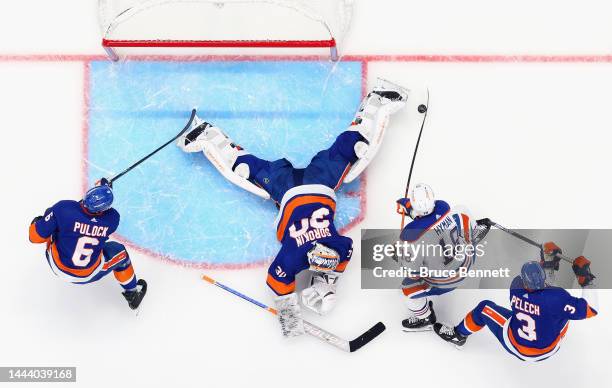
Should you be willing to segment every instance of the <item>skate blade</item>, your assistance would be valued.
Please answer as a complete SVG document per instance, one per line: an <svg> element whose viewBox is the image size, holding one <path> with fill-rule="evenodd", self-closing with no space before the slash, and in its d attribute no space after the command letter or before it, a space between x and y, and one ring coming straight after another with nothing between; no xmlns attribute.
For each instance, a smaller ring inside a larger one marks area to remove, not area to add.
<svg viewBox="0 0 612 388"><path fill-rule="evenodd" d="M463 351L463 347L462 345L458 345L451 342L447 342L449 345L459 351Z"/></svg>
<svg viewBox="0 0 612 388"><path fill-rule="evenodd" d="M204 120L200 118L196 115L195 116L189 131L186 132L190 132L190 130L191 130L196 128L205 122Z"/></svg>
<svg viewBox="0 0 612 388"><path fill-rule="evenodd" d="M132 310L133 314L134 312L135 317L138 317L140 313L142 306L143 301L141 301L141 302L137 308Z"/></svg>
<svg viewBox="0 0 612 388"><path fill-rule="evenodd" d="M441 338L445 343L459 351L463 351L463 349L464 345L458 345L452 342L447 341L442 338Z"/></svg>
<svg viewBox="0 0 612 388"><path fill-rule="evenodd" d="M137 308L132 310L133 314L134 312L135 317L138 317L139 316L142 305L142 301L141 303Z"/></svg>
<svg viewBox="0 0 612 388"><path fill-rule="evenodd" d="M420 332L424 332L433 331L433 325L430 325L425 327L417 329L410 329L403 327L402 330L407 333Z"/></svg>

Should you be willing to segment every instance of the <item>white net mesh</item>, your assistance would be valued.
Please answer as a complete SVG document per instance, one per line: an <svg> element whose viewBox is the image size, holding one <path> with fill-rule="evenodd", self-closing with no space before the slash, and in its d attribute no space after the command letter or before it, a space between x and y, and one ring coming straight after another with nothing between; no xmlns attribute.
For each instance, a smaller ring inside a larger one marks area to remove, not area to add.
<svg viewBox="0 0 612 388"><path fill-rule="evenodd" d="M219 0L215 1L203 0L100 0L99 5L101 26L104 39L109 40L142 41L326 41L334 39L337 43L341 42L349 26L352 12L352 0Z"/></svg>

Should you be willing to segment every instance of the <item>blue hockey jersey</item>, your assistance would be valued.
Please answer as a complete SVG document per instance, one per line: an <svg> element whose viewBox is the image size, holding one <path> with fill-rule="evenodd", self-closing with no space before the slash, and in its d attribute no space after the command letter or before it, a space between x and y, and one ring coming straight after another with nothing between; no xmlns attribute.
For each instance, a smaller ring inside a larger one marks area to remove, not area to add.
<svg viewBox="0 0 612 388"><path fill-rule="evenodd" d="M334 218L336 207L336 198L333 190L323 185L302 185L290 189L283 197L276 222L276 230L277 238L282 246L274 261L270 266L268 272L267 283L278 296L288 294L295 291L295 276L300 272L311 267L306 253L318 242L337 251L340 257L339 261L331 265L328 269L335 272L343 272L352 255L352 240L339 234L334 224Z"/></svg>
<svg viewBox="0 0 612 388"><path fill-rule="evenodd" d="M50 208L46 210L43 217L32 223L29 231L30 241L34 243L47 243L47 255L52 269L58 275L74 282L85 282L91 279L103 268L104 262L102 255L102 249L111 234L116 231L120 220L119 214L114 208L99 214L89 213L79 202L71 200L65 200L57 203Z"/></svg>
<svg viewBox="0 0 612 388"><path fill-rule="evenodd" d="M511 283L510 292L510 299L512 316L508 321L504 334L504 340L511 351L517 352L521 355L533 358L546 357L557 350L568 329L570 320L580 320L592 317L598 313L582 298L574 297L562 288L549 286L541 290L533 291L526 290L520 277L516 277Z"/></svg>

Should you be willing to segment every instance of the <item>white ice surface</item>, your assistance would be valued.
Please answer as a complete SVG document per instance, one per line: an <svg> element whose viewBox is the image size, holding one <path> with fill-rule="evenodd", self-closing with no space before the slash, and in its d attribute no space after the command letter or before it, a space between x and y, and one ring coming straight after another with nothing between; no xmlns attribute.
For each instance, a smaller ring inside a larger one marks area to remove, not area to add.
<svg viewBox="0 0 612 388"><path fill-rule="evenodd" d="M560 353L538 366L518 362L502 350L493 336L485 331L473 337L464 351L460 353L428 334L406 335L398 329L405 314L397 291L360 291L358 261L352 264L341 281L339 308L328 318L307 317L342 336L352 337L379 319L387 323L388 332L359 352L348 356L307 337L289 341L281 339L276 321L265 313L198 280L201 272L172 266L133 252L136 271L148 280L151 287L138 318L128 311L112 278L86 288L67 285L52 277L44 261L41 247L27 244L26 229L31 218L57 199L80 195L80 138L82 122L82 65L77 62L0 62L0 73L3 140L0 144L0 176L2 180L4 269L0 273L0 366L35 365L77 365L79 386L216 387L286 385L297 387L356 385L361 386L435 386L506 387L527 386L586 387L606 385L610 337L612 292L600 291L600 317L572 324ZM369 81L380 75L411 86L428 85L432 93L430 116L413 178L430 182L441 196L464 203L477 214L498 218L513 227L612 227L606 201L612 194L609 176L612 119L609 114L612 64L479 64L381 63L370 64ZM516 1L501 7L485 0L418 2L358 0L355 29L347 48L351 53L608 54L612 43L609 2L602 1ZM94 1L20 1L0 4L0 54L100 54ZM398 163L408 165L418 125L412 113L405 113L394 122L385 146L368 172L369 207L363 227L388 227L397 225L392 203L403 190L405 172L390 173L388 167ZM459 292L441 299L437 309L440 319L455 321L484 297L505 304L507 291ZM213 271L208 274L266 302L272 301L264 282L264 268L238 271ZM593 212L570 205L579 192L600 204ZM448 162L458 156L465 163L462 167Z"/></svg>

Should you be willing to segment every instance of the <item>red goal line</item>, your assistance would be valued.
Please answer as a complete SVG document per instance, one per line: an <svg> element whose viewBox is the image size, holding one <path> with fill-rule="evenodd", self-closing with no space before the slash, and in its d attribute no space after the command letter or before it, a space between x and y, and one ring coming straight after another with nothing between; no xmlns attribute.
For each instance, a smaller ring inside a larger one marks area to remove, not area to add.
<svg viewBox="0 0 612 388"><path fill-rule="evenodd" d="M340 61L379 62L408 62L443 63L612 63L612 55L603 54L581 55L554 55L526 54L506 55L500 54L492 55L432 54L403 54L395 55L391 54L371 55L348 54L340 57ZM329 60L329 56L317 55L183 55L130 55L125 59L137 61L184 61L189 62L210 61L306 61ZM59 54L0 54L0 62L85 62L103 60L108 60L108 56L99 54Z"/></svg>

